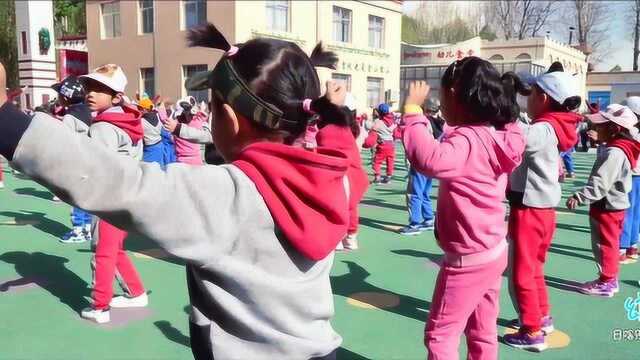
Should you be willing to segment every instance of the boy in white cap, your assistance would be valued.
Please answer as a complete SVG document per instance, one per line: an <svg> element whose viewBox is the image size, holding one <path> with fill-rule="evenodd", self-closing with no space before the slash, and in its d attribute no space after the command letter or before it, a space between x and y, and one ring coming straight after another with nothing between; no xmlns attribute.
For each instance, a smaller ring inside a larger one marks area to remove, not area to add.
<svg viewBox="0 0 640 360"><path fill-rule="evenodd" d="M636 167L638 157L640 153L640 143L636 141L638 133L636 116L628 107L617 104L610 104L606 111L586 116L595 126L599 142L606 142L606 149L599 154L593 168L588 183L583 188L568 199L566 204L569 209L574 209L585 204L590 204L590 216L592 247L599 271L599 278L584 284L580 289L582 293L596 296L613 297L619 290L618 280L619 264L619 241L626 209L630 206L628 194L631 190L632 176L632 169Z"/></svg>
<svg viewBox="0 0 640 360"><path fill-rule="evenodd" d="M124 102L124 92L127 82L126 76L118 65L108 64L98 68L91 73L80 77L87 91L86 103L92 111L97 113L89 129L90 136L93 140L122 155L141 160L143 131L139 111ZM109 307L135 307L146 306L148 302L147 294L136 270L123 248L123 243L127 235L126 232L100 219L98 223L98 236L96 237L95 254L92 260L93 278L92 307L82 310L81 317L100 323L110 322ZM118 280L126 295L113 298L113 278ZM114 174L113 186L118 187L118 180Z"/></svg>
<svg viewBox="0 0 640 360"><path fill-rule="evenodd" d="M561 188L559 183L560 153L572 148L577 142L576 127L581 118L575 111L581 103L577 80L570 74L563 72L561 64L555 63L550 68L548 72L529 81L532 87L528 100L527 110L529 117L533 119L532 124L519 123L526 138L526 145L522 163L510 176L508 198L510 203L509 232L512 253L511 294L519 319L512 322L519 331L504 337L505 343L511 346L528 350L543 351L548 347L544 336L554 331L553 319L550 315L550 306L544 276L544 268L547 252L550 246L556 227L556 217L555 208L561 201Z"/></svg>
<svg viewBox="0 0 640 360"><path fill-rule="evenodd" d="M620 264L626 264L635 263L639 257L638 253L637 244L640 232L640 166L637 165L632 171L632 187L629 195L630 207L626 210L625 215L623 229L620 238ZM640 97L633 96L626 99L623 103L633 111L637 118L640 118Z"/></svg>

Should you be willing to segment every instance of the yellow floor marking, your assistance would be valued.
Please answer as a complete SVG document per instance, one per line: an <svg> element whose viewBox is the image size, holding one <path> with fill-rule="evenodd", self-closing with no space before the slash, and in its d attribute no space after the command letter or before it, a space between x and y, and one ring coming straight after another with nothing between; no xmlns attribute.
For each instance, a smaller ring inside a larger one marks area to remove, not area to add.
<svg viewBox="0 0 640 360"><path fill-rule="evenodd" d="M399 296L389 293L367 292L358 292L350 295L347 299L347 303L353 306L368 309L377 309L390 308L398 306L400 302Z"/></svg>

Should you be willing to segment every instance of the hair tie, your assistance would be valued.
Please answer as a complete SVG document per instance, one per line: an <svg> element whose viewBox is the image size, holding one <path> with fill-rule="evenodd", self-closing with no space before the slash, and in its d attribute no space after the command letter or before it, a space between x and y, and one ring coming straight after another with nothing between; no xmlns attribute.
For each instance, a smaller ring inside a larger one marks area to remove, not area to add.
<svg viewBox="0 0 640 360"><path fill-rule="evenodd" d="M306 99L304 99L302 103L303 110L307 113L311 115L315 115L317 113L311 109L311 106L312 100L308 98Z"/></svg>
<svg viewBox="0 0 640 360"><path fill-rule="evenodd" d="M231 57L235 55L239 50L239 48L235 46L231 45L229 49L229 50L226 51L225 56L227 57Z"/></svg>

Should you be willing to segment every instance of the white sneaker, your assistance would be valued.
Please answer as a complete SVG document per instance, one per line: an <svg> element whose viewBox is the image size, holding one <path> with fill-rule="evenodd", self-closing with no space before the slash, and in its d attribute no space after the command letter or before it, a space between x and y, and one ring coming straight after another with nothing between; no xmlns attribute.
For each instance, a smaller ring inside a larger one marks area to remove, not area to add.
<svg viewBox="0 0 640 360"><path fill-rule="evenodd" d="M54 195L52 199L52 201L56 202L60 202L61 200L60 198Z"/></svg>
<svg viewBox="0 0 640 360"><path fill-rule="evenodd" d="M0 181L0 189L4 188L5 186L3 181Z"/></svg>
<svg viewBox="0 0 640 360"><path fill-rule="evenodd" d="M344 251L345 249L341 240L337 245L335 251Z"/></svg>
<svg viewBox="0 0 640 360"><path fill-rule="evenodd" d="M96 322L101 324L110 322L110 310L100 310L89 307L82 310L80 314L82 318Z"/></svg>
<svg viewBox="0 0 640 360"><path fill-rule="evenodd" d="M111 299L110 306L116 308L144 307L148 306L148 296L146 292L136 297L118 296Z"/></svg>
<svg viewBox="0 0 640 360"><path fill-rule="evenodd" d="M357 234L348 234L342 242L344 249L351 250L357 250L358 248Z"/></svg>

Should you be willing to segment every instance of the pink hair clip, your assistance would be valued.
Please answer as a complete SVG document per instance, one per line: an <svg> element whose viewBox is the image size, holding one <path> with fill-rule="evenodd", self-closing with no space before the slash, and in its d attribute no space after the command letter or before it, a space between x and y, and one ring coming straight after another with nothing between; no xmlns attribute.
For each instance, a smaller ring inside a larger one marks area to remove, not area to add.
<svg viewBox="0 0 640 360"><path fill-rule="evenodd" d="M311 107L312 100L307 98L308 99L304 99L302 103L303 109L306 113L313 115L315 114L315 111L312 110Z"/></svg>
<svg viewBox="0 0 640 360"><path fill-rule="evenodd" d="M226 51L225 56L227 57L231 57L235 55L239 50L239 48L235 46L231 45L229 49L229 50Z"/></svg>

